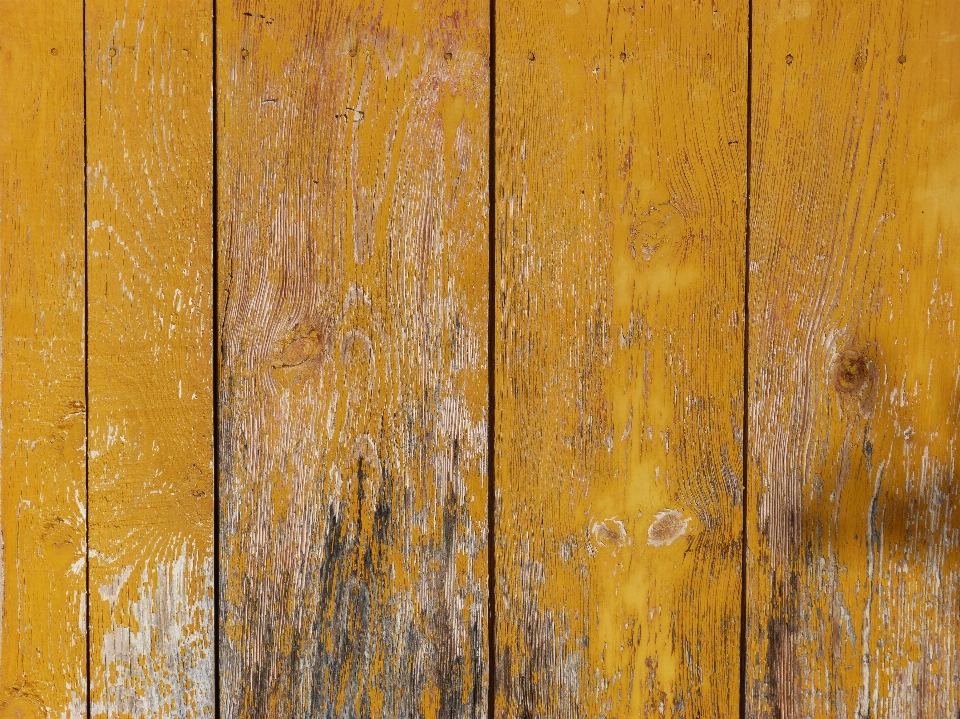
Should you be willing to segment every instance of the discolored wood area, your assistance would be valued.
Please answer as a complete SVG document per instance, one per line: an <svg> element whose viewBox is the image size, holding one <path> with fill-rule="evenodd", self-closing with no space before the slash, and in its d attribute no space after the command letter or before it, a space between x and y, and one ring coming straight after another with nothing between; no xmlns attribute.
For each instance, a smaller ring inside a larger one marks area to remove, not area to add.
<svg viewBox="0 0 960 719"><path fill-rule="evenodd" d="M221 378L220 657L222 716L484 717L487 698L487 212L489 32L487 5L474 2L290 2L261 5L246 2L218 4L219 289Z"/></svg>
<svg viewBox="0 0 960 719"><path fill-rule="evenodd" d="M690 716L727 718L738 713L739 691L743 371L747 68L747 5L735 2L667 3L506 0L496 5L496 536L496 717Z"/></svg>
<svg viewBox="0 0 960 719"><path fill-rule="evenodd" d="M213 335L212 316L213 224L212 19L210 3L203 0L154 1L86 0L88 220L87 228L88 322L90 617L89 657L92 717L212 717L214 710L213 584Z"/></svg>
<svg viewBox="0 0 960 719"><path fill-rule="evenodd" d="M27 3L0 0L0 718L82 715L86 704L86 547L84 317L83 32L81 5L60 0Z"/></svg>
<svg viewBox="0 0 960 719"><path fill-rule="evenodd" d="M880 0L873 2L755 3L750 309L750 410L747 717L955 717L960 709L960 519L956 456L960 417L960 339L957 334L956 294L960 288L960 202L960 73L956 66L960 5L943 0L908 3Z"/></svg>

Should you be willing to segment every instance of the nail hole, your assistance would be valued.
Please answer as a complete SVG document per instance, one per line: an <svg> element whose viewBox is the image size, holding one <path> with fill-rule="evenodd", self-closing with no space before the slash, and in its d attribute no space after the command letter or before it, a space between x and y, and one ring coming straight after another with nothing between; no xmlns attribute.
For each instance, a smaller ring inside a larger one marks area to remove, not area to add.
<svg viewBox="0 0 960 719"><path fill-rule="evenodd" d="M58 49L54 47L50 50L50 54L54 56L56 56L58 53Z"/></svg>
<svg viewBox="0 0 960 719"><path fill-rule="evenodd" d="M906 56L902 53L898 58L898 63L903 65L906 61Z"/></svg>
<svg viewBox="0 0 960 719"><path fill-rule="evenodd" d="M793 58L792 54L788 54L787 56L786 54L786 64L791 66L793 62Z"/></svg>

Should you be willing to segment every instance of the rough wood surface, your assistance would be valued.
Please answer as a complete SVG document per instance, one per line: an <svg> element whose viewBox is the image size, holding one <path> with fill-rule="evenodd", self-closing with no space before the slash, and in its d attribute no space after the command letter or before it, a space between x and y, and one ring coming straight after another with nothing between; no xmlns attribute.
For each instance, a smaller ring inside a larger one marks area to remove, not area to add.
<svg viewBox="0 0 960 719"><path fill-rule="evenodd" d="M950 0L754 3L754 140L750 315L749 615L747 696L749 717L956 717L960 711L960 494L955 465L960 423L960 341L957 330L960 283L960 5Z"/></svg>
<svg viewBox="0 0 960 719"><path fill-rule="evenodd" d="M483 717L486 703L487 214L488 8L483 2L357 1L220 3L217 18L221 360L221 672L223 717L309 716Z"/></svg>
<svg viewBox="0 0 960 719"><path fill-rule="evenodd" d="M731 716L737 713L740 622L741 457L746 145L747 5L737 2L690 3L502 0L496 10L497 253L496 418L497 717Z"/></svg>
<svg viewBox="0 0 960 719"><path fill-rule="evenodd" d="M1 0L0 5L0 718L82 717L86 703L85 620L85 416L84 371L83 42L81 5L74 2Z"/></svg>
<svg viewBox="0 0 960 719"><path fill-rule="evenodd" d="M89 403L90 658L92 717L211 717L213 712L213 630L212 157L212 4L204 0L157 1L87 0Z"/></svg>

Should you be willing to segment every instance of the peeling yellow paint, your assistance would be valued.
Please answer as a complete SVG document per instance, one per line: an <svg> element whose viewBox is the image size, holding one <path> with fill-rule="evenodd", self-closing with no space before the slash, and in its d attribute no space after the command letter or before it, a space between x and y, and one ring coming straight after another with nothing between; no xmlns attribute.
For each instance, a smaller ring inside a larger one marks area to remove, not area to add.
<svg viewBox="0 0 960 719"><path fill-rule="evenodd" d="M92 717L211 717L213 712L213 600L212 115L212 20L210 3L188 0L128 4L112 0L87 0L88 253L90 446L90 656Z"/></svg>
<svg viewBox="0 0 960 719"><path fill-rule="evenodd" d="M751 276L749 535L746 713L752 716L864 717L954 716L960 703L960 603L960 487L956 480L956 448L960 433L960 342L956 334L960 222L960 75L955 48L938 40L960 30L960 5L950 0L909 3L881 0L868 3L815 2L754 3L754 144Z"/></svg>

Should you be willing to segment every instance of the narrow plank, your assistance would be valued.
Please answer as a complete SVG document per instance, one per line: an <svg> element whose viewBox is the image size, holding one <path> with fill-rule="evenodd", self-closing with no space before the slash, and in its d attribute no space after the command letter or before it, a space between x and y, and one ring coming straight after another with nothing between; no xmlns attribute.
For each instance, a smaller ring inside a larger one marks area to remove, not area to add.
<svg viewBox="0 0 960 719"><path fill-rule="evenodd" d="M86 707L86 591L84 311L83 40L81 5L62 0L28 3L0 0L0 191L0 717L81 717Z"/></svg>
<svg viewBox="0 0 960 719"><path fill-rule="evenodd" d="M496 8L497 286L496 409L497 717L681 716L726 718L737 714L742 510L741 456L745 221L747 26L746 3L720 0L710 3L573 0L500 0Z"/></svg>
<svg viewBox="0 0 960 719"><path fill-rule="evenodd" d="M960 493L955 468L960 419L960 342L957 335L957 294L960 289L960 69L957 65L960 6L951 0L873 0L869 2L755 2L754 200L751 225L749 546L748 717L956 717L960 711Z"/></svg>
<svg viewBox="0 0 960 719"><path fill-rule="evenodd" d="M212 4L207 0L157 1L87 0L89 378L90 666L93 717L210 717L213 713L213 615L212 160Z"/></svg>
<svg viewBox="0 0 960 719"><path fill-rule="evenodd" d="M308 2L221 3L218 10L219 273L221 332L221 706L224 717L300 716L481 717L486 705L487 222L488 6L479 0L407 2L403 0Z"/></svg>

